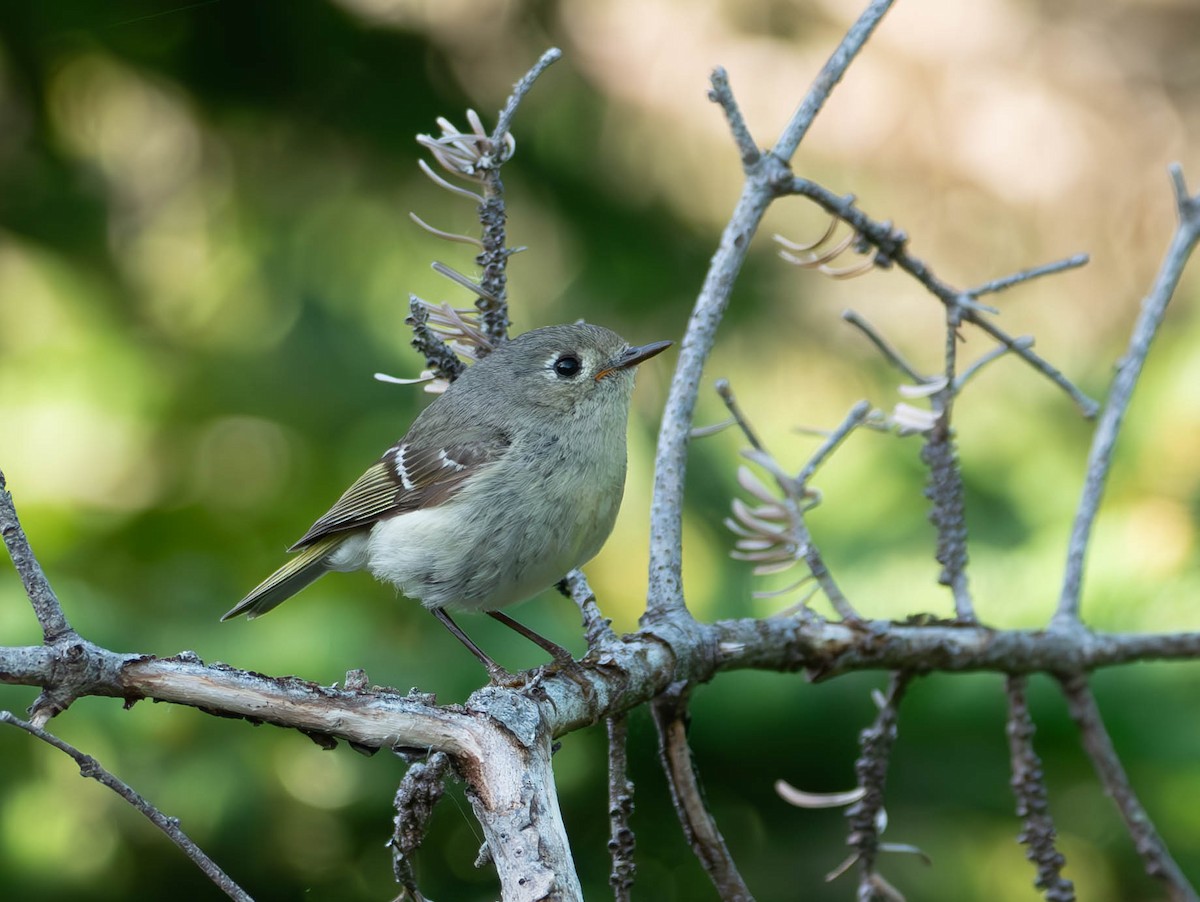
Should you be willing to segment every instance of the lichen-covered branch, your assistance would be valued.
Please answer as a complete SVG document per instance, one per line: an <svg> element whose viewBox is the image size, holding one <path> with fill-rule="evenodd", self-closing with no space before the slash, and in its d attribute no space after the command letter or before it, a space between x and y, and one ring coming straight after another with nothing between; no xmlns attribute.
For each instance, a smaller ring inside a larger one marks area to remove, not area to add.
<svg viewBox="0 0 1200 902"><path fill-rule="evenodd" d="M417 886L411 859L423 842L432 814L444 792L444 778L452 760L443 752L434 752L426 761L413 763L405 774L395 796L393 804L397 812L393 836L388 845L392 852L394 878L415 902L424 902L424 897Z"/></svg>
<svg viewBox="0 0 1200 902"><path fill-rule="evenodd" d="M879 711L873 723L861 731L859 739L861 752L854 765L862 797L847 809L845 814L851 828L846 842L854 851L860 874L857 898L863 902L878 898L880 889L888 885L880 879L876 869L876 858L880 850L886 780L892 749L898 735L898 720L899 706L911 677L907 672L892 673L887 691L879 699Z"/></svg>
<svg viewBox="0 0 1200 902"><path fill-rule="evenodd" d="M1056 832L1050 815L1041 761L1033 746L1033 737L1036 730L1026 701L1026 677L1010 675L1005 682L1009 706L1006 732L1008 739L1012 772L1010 783L1017 801L1016 812L1024 824L1017 839L1027 847L1026 856L1037 868L1035 886L1042 891L1047 902L1075 902L1074 884L1060 874L1066 861L1055 845Z"/></svg>

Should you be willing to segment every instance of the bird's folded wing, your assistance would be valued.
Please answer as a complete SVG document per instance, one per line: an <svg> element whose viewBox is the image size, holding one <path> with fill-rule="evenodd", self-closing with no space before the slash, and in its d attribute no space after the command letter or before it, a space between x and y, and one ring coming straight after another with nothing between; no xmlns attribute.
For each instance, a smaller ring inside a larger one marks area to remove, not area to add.
<svg viewBox="0 0 1200 902"><path fill-rule="evenodd" d="M382 518L415 510L436 507L449 499L470 479L500 459L509 448L510 440L506 434L492 433L457 442L450 446L418 446L402 441L390 449L356 481L326 513L289 550L295 551L306 547L331 534L370 525Z"/></svg>

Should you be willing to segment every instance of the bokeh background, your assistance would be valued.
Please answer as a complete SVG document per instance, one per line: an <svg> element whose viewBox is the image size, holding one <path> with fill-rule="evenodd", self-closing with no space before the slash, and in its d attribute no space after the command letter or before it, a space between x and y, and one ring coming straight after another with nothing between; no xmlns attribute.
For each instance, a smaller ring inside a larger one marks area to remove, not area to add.
<svg viewBox="0 0 1200 902"><path fill-rule="evenodd" d="M332 683L360 666L377 682L460 701L483 680L479 667L428 615L362 574L329 576L262 621L218 624L217 617L282 560L283 550L403 429L428 396L371 379L376 371L413 376L421 366L403 323L409 293L462 304L465 294L429 271L432 259L470 270L469 253L417 230L408 210L447 230L471 231L471 205L436 189L417 171L415 135L475 107L490 123L513 82L548 45L565 49L516 118L517 156L506 169L512 243L530 247L509 270L516 329L586 317L641 341L678 337L740 183L736 153L706 89L711 66L726 66L759 144L770 143L859 7L844 0L424 0L48 2L0 5L0 460L32 541L76 628L108 648L168 655L190 648L207 660ZM1036 335L1040 352L1100 397L1175 222L1165 165L1179 159L1200 187L1200 8L1187 0L1066 2L901 0L839 88L796 158L796 169L901 225L937 273L962 287L1084 250L1091 266L996 297L1010 332ZM383 900L394 894L387 850L399 761L320 749L300 735L167 706L83 699L53 726L161 806L259 899ZM776 205L740 280L705 381L727 376L778 458L798 468L816 444L796 426L832 427L859 397L890 409L898 379L838 314L856 308L923 369L939 366L941 307L894 271L837 284L779 262L768 235L813 239L826 222L799 199ZM873 673L811 686L795 676L737 673L698 691L691 735L709 800L758 899L849 899L850 884L821 882L845 854L841 813L790 809L771 790L776 777L813 791L850 788L857 731L872 718ZM1090 558L1084 612L1096 629L1200 629L1196 527L1200 501L1200 326L1195 276L1186 278L1135 400ZM1001 360L981 375L958 408L977 606L989 624L1037 627L1051 614L1090 431L1065 396L1016 360ZM1036 899L1011 809L1000 676L923 678L909 691L890 775L888 839L920 845L935 863L888 859L883 871L915 900ZM11 730L0 734L0 897L45 899L215 898L218 894L160 834L61 755ZM876 618L951 611L932 557L916 440L860 433L818 476L826 500L811 522L835 575L859 609ZM1200 881L1200 733L1194 664L1132 666L1097 676L1098 697L1135 784L1187 873ZM1094 778L1053 686L1035 678L1031 697L1068 873L1087 900L1161 899ZM731 541L720 522L736 489L737 435L723 434L692 446L686 529L686 592L698 617L769 615L791 602L751 600L762 584L726 557ZM630 438L631 473L618 531L588 572L617 628L632 629L644 600L648 496L655 429L674 355L642 368ZM645 714L631 721L640 899L689 900L715 897L675 826ZM602 729L566 737L555 770L587 895L608 893ZM440 807L416 868L433 899L494 899L494 876L471 867L480 838L457 784ZM12 569L0 566L0 642L31 645L41 637ZM517 613L538 630L582 650L575 611L552 592ZM466 628L509 667L536 665L541 653L485 618L467 618ZM24 710L34 691L0 686L0 707ZM722 416L706 385L698 420ZM989 348L968 329L965 356Z"/></svg>

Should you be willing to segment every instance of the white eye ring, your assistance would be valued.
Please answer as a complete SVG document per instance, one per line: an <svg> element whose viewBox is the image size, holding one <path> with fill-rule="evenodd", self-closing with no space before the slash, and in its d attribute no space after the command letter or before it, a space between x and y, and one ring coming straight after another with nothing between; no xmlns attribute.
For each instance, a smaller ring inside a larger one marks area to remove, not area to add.
<svg viewBox="0 0 1200 902"><path fill-rule="evenodd" d="M556 375L563 378L573 378L581 372L583 368L582 362L578 356L572 353L566 353L557 357L552 364L552 368Z"/></svg>

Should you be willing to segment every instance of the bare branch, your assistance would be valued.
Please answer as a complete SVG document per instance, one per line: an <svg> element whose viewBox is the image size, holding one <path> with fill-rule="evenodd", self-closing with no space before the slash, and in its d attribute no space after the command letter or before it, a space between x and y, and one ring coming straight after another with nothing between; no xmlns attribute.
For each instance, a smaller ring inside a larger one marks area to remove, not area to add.
<svg viewBox="0 0 1200 902"><path fill-rule="evenodd" d="M870 404L865 400L859 402L853 406L841 424L828 435L826 439L795 477L797 483L802 487L807 486L808 481L819 467L852 431L860 425L870 411Z"/></svg>
<svg viewBox="0 0 1200 902"><path fill-rule="evenodd" d="M1082 253L1061 260L1035 267L1029 268L989 282L967 291L966 294L974 298L990 293L997 293L1019 284L1044 276L1054 274L1086 265L1089 261L1089 255Z"/></svg>
<svg viewBox="0 0 1200 902"><path fill-rule="evenodd" d="M731 132L741 157L743 168L747 168L757 163L761 152L755 143L731 89L726 70L722 67L716 67L710 77L711 87L708 96L711 101L719 104L725 113Z"/></svg>
<svg viewBox="0 0 1200 902"><path fill-rule="evenodd" d="M954 380L954 395L960 394L966 383L991 362L1010 352L1010 347L999 345L982 355L962 371ZM1014 346L1026 349L1031 348L1035 340L1029 336L1022 336L1014 340Z"/></svg>
<svg viewBox="0 0 1200 902"><path fill-rule="evenodd" d="M1075 676L1060 679L1070 715L1079 729L1083 748L1091 759L1101 784L1117 806L1148 875L1162 882L1170 899L1176 902L1195 902L1200 898L1170 854L1132 787L1106 729L1086 677Z"/></svg>
<svg viewBox="0 0 1200 902"><path fill-rule="evenodd" d="M499 114L492 138L493 144L498 145L503 142L505 135L509 133L511 122L520 103L538 78L548 67L561 58L562 52L557 47L546 50L532 67L514 86L513 90Z"/></svg>
<svg viewBox="0 0 1200 902"><path fill-rule="evenodd" d="M1076 898L1072 882L1060 875L1066 861L1055 845L1056 832L1049 811L1042 764L1033 746L1035 727L1029 711L1025 693L1027 678L1010 674L1005 682L1009 706L1007 732L1012 770L1011 785L1017 802L1016 813L1022 819L1023 828L1017 839L1027 846L1026 856L1037 868L1036 887L1043 891L1047 902L1073 902Z"/></svg>
<svg viewBox="0 0 1200 902"><path fill-rule="evenodd" d="M875 221L854 206L854 196L839 197L818 184L795 176L786 187L789 192L811 199L824 209L842 219L858 232L866 242L877 248L876 265L894 263L914 278L948 307L962 307L962 319L980 328L1006 347L1068 394L1084 416L1090 418L1095 415L1100 406L1075 386L1055 367L1035 353L1018 339L1011 336L984 315L977 305L972 305L968 294L957 290L937 278L925 263L906 251L907 235L886 222Z"/></svg>
<svg viewBox="0 0 1200 902"><path fill-rule="evenodd" d="M789 476L763 446L737 401L727 379L719 379L716 388L734 419L754 448L743 454L771 473L783 497L777 498L747 471L739 473L739 479L763 504L751 510L735 498L734 507L735 520L726 520L726 525L742 537L732 556L738 559L758 562L754 572L758 575L785 571L796 559L802 559L840 617L852 621L861 619L835 582L815 544L804 520L804 512L820 495L807 489L803 480ZM826 441L801 472L806 480L821 462L865 415L870 406L863 403L856 406L847 419ZM803 580L793 585L799 589Z"/></svg>
<svg viewBox="0 0 1200 902"><path fill-rule="evenodd" d="M851 63L870 37L884 15L892 7L893 0L873 0L870 4L846 33L838 47L827 61L789 122L771 152L782 161L789 161L799 146L815 118Z"/></svg>
<svg viewBox="0 0 1200 902"><path fill-rule="evenodd" d="M572 600L578 607L581 615L589 651L596 652L616 641L616 635L611 627L611 621L604 616L598 605L595 593L591 588L584 573L578 568L568 573L558 587L562 593Z"/></svg>
<svg viewBox="0 0 1200 902"><path fill-rule="evenodd" d="M74 631L66 618L61 605L35 555L21 526L12 496L8 491L4 473L0 470L0 534L17 571L41 628L45 643L51 644Z"/></svg>
<svg viewBox="0 0 1200 902"><path fill-rule="evenodd" d="M743 189L714 254L682 341L658 437L652 504L648 599L644 623L663 621L673 614L687 617L682 588L681 556L684 483L687 463L686 451L703 367L713 346L736 277L767 207L792 182L787 164L820 108L890 6L892 0L873 0L828 60L773 149L747 168ZM728 103L733 103L731 89Z"/></svg>
<svg viewBox="0 0 1200 902"><path fill-rule="evenodd" d="M1143 301L1125 354L1117 363L1115 376L1106 402L1096 427L1088 457L1084 486L1071 533L1063 585L1053 623L1062 628L1079 621L1084 562L1091 532L1103 494L1119 432L1147 355L1186 265L1200 237L1200 197L1188 197L1181 169L1176 165L1171 171L1179 222L1150 292Z"/></svg>
<svg viewBox="0 0 1200 902"><path fill-rule="evenodd" d="M660 758L680 823L689 844L712 881L721 899L727 902L753 902L753 897L740 875L721 834L702 797L686 733L687 712L689 689L684 681L674 684L652 702L651 710L658 733Z"/></svg>
<svg viewBox="0 0 1200 902"><path fill-rule="evenodd" d="M242 902L253 902L251 897L190 839L181 828L177 818L169 817L124 782L102 767L96 759L41 728L19 718L8 711L0 711L0 723L7 723L20 729L63 752L73 759L79 767L81 776L95 780L115 792L171 839L200 869L210 881L230 898Z"/></svg>
<svg viewBox="0 0 1200 902"><path fill-rule="evenodd" d="M613 888L616 902L630 902L636 870L634 859L635 837L629 823L634 807L633 798L634 786L627 776L627 720L622 716L607 718L608 748L608 788L610 836L608 846L612 860L612 869L609 880Z"/></svg>
<svg viewBox="0 0 1200 902"><path fill-rule="evenodd" d="M928 381L929 377L920 373L906 361L900 353L872 326L856 312L852 310L845 310L842 315L843 320L859 329L875 346L882 353L886 360L903 373L915 383L923 383Z"/></svg>

